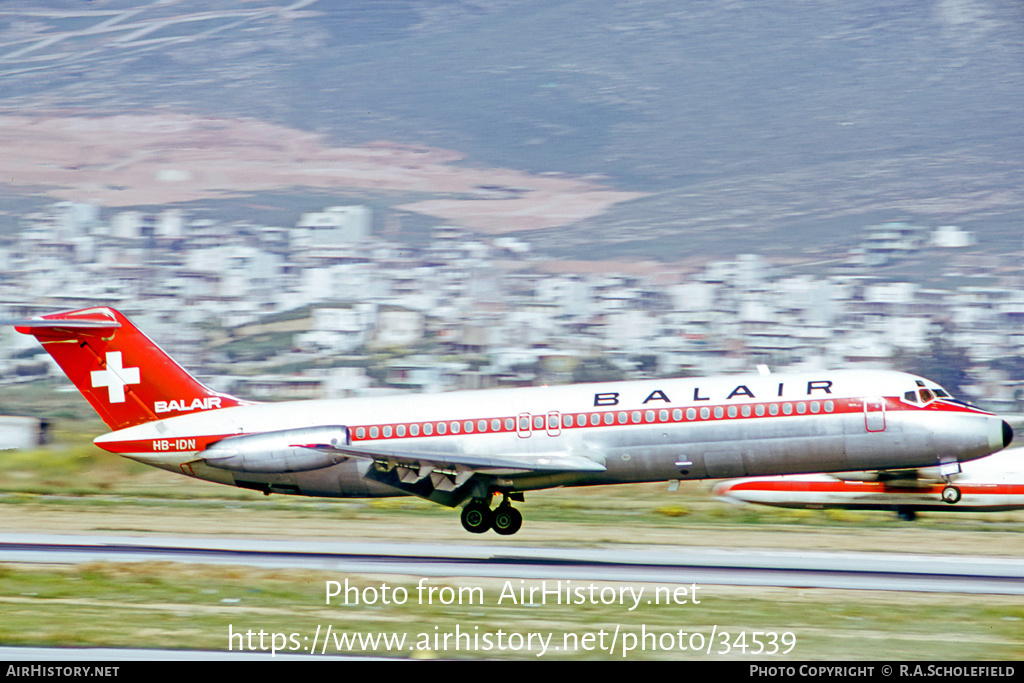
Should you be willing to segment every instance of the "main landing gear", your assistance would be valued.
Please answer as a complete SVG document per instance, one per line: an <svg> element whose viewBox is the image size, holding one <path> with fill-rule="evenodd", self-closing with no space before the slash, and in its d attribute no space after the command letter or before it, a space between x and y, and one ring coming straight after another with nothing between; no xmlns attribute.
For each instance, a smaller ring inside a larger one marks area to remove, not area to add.
<svg viewBox="0 0 1024 683"><path fill-rule="evenodd" d="M502 503L494 510L490 509L485 499L474 499L464 507L461 516L461 521L464 528L471 533L484 533L491 529L501 535L512 535L520 529L523 520L522 515L516 508L512 507L507 494L503 496Z"/></svg>

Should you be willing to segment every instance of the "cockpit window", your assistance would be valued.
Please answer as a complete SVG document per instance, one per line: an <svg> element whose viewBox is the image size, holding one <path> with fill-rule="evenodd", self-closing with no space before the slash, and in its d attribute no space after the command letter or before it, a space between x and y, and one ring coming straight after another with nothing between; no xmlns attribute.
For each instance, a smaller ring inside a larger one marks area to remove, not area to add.
<svg viewBox="0 0 1024 683"><path fill-rule="evenodd" d="M918 389L904 392L904 401L916 404L927 404L938 399L954 400L946 391L938 387L928 387L920 380L915 380Z"/></svg>

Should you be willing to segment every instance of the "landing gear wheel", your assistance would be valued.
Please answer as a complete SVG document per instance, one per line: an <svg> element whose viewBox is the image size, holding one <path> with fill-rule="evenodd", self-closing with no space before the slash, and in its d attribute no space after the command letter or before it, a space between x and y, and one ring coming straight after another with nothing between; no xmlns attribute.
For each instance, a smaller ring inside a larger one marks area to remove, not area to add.
<svg viewBox="0 0 1024 683"><path fill-rule="evenodd" d="M502 505L495 510L492 523L494 531L501 535L511 535L516 533L521 527L523 519L521 514L517 509L507 505Z"/></svg>
<svg viewBox="0 0 1024 683"><path fill-rule="evenodd" d="M465 506L461 515L461 521L464 528L471 533L484 533L489 530L492 526L494 514L486 505L478 502L472 502Z"/></svg>
<svg viewBox="0 0 1024 683"><path fill-rule="evenodd" d="M954 504L960 501L961 497L961 493L959 489L954 486L948 485L943 489L941 494L943 501L949 504Z"/></svg>

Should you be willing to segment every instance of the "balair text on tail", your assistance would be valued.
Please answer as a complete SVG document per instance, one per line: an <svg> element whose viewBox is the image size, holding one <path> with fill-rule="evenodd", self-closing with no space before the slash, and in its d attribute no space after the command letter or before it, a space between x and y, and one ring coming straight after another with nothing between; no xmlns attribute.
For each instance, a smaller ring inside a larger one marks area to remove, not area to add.
<svg viewBox="0 0 1024 683"><path fill-rule="evenodd" d="M178 414L241 405L242 401L209 389L183 369L121 313L108 306L50 314L15 324L18 331L36 337L111 429L117 430Z"/></svg>

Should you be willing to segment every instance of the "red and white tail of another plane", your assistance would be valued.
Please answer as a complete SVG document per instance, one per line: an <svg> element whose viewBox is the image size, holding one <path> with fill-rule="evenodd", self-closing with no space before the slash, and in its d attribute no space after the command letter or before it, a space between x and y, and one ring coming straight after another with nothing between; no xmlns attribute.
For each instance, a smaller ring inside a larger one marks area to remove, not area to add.
<svg viewBox="0 0 1024 683"><path fill-rule="evenodd" d="M814 474L734 479L716 483L712 490L716 497L732 503L749 503L788 508L823 509L863 509L896 511L904 519L913 519L919 511L957 512L1002 511L1024 509L1024 448L1012 448L989 456L960 464L960 473L944 475L938 468L884 472Z"/></svg>
<svg viewBox="0 0 1024 683"><path fill-rule="evenodd" d="M1013 429L998 417L953 399L939 386L924 378L897 372L853 370L668 379L356 399L255 403L210 390L191 376L119 312L104 306L6 322L37 338L113 431L94 439L100 448L161 468L209 481L271 493L334 497L416 496L451 507L462 506L462 524L470 532L516 533L523 517L510 501L522 501L526 491L557 487L834 471L941 467L945 473L1008 446Z"/></svg>

